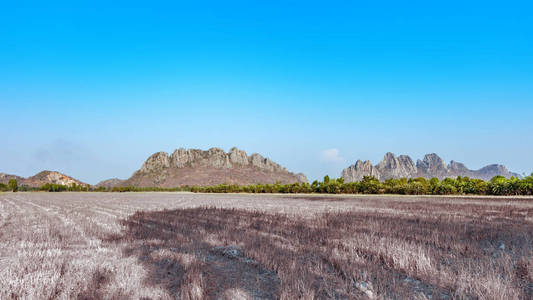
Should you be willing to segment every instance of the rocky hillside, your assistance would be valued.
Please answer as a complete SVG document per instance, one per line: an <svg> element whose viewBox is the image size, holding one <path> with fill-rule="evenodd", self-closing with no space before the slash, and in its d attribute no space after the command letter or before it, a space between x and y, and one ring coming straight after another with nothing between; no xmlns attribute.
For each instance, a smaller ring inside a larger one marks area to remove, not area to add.
<svg viewBox="0 0 533 300"><path fill-rule="evenodd" d="M187 149L181 148L176 150L171 154L164 152L158 152L150 156L141 167L129 179L122 181L117 181L118 185L123 186L150 187L174 187L186 185L193 185L202 186L222 184L232 184L245 185L262 183L271 184L278 182L285 184L299 182L307 182L305 175L292 173L273 161L256 153L248 156L246 152L234 147L228 153L219 148L212 148L206 151L197 149Z"/></svg>
<svg viewBox="0 0 533 300"><path fill-rule="evenodd" d="M500 175L508 178L514 176L518 177L519 175L515 173L509 172L505 166L495 164L484 167L478 170L470 170L463 164L452 160L448 165L436 153L426 154L423 160L417 160L416 164L409 156L405 155L397 156L389 152L384 157L377 165L372 165L368 160L364 162L360 160L342 171L341 176L347 182L360 181L365 176L373 176L381 180L385 180L391 178L404 178L422 177L429 178L436 177L440 179L448 177L467 176L473 178L488 180L495 176Z"/></svg>
<svg viewBox="0 0 533 300"><path fill-rule="evenodd" d="M58 184L62 185L71 186L74 184L79 185L89 185L85 183L64 174L54 171L42 171L35 175L27 178L21 177L19 176L0 173L0 183L6 183L12 178L16 179L19 186L26 185L32 187L39 187L43 185L48 183L53 184Z"/></svg>
<svg viewBox="0 0 533 300"><path fill-rule="evenodd" d="M101 181L94 186L99 187L104 187L108 188L117 186L121 186L121 184L125 181L117 178L112 178L110 179L109 179Z"/></svg>
<svg viewBox="0 0 533 300"><path fill-rule="evenodd" d="M6 184L12 179L16 179L18 183L19 182L20 182L25 179L24 178L19 176L3 173L0 173L0 183L5 184Z"/></svg>
<svg viewBox="0 0 533 300"><path fill-rule="evenodd" d="M87 184L76 179L61 173L54 171L43 171L35 175L27 178L22 181L22 185L23 184L34 187L39 187L47 183L64 185L68 186L72 186L73 184L80 185L87 185Z"/></svg>

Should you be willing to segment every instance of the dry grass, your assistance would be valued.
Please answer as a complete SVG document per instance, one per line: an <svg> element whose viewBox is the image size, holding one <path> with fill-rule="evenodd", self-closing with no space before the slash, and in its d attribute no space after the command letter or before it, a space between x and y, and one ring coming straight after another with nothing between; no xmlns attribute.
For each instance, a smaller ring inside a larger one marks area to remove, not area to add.
<svg viewBox="0 0 533 300"><path fill-rule="evenodd" d="M353 196L214 195L162 193L109 194L87 193L6 193L0 195L0 299L37 298L174 299L205 299L331 298L436 299L532 299L533 293L533 199L523 198Z"/></svg>

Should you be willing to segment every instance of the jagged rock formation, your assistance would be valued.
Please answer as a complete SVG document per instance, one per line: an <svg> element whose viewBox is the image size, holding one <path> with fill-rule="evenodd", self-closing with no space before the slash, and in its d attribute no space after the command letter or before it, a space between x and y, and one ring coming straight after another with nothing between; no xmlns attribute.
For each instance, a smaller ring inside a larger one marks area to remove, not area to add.
<svg viewBox="0 0 533 300"><path fill-rule="evenodd" d="M385 156L383 160L376 166L378 173L383 173L384 170L390 170L389 174L391 177L395 177L399 178L404 177L409 177L413 174L417 172L417 168L412 160L409 156L403 155L397 157L393 154L389 152Z"/></svg>
<svg viewBox="0 0 533 300"><path fill-rule="evenodd" d="M435 177L441 179L448 177L467 176L473 178L488 180L495 176L500 175L509 178L513 176L519 177L519 175L508 171L505 166L493 164L482 168L478 170L470 170L463 164L452 160L448 165L435 153L425 155L423 160L417 160L416 166L410 157L406 155L397 156L389 152L384 157L377 165L373 166L368 160L364 162L359 160L353 165L343 170L340 176L347 182L360 181L365 176L373 176L381 180L385 180L391 178L406 178L421 177L430 178Z"/></svg>
<svg viewBox="0 0 533 300"><path fill-rule="evenodd" d="M449 177L449 171L444 160L434 153L430 154L426 154L423 160L417 160L417 168L421 177L433 177L442 178Z"/></svg>
<svg viewBox="0 0 533 300"><path fill-rule="evenodd" d="M181 148L176 150L170 155L165 152L158 152L150 156L138 170L129 179L119 182L115 186L160 187L174 187L186 185L201 185L234 184L243 185L264 183L263 184L279 182L283 184L299 182L307 182L305 175L292 173L273 161L256 153L249 156L244 151L234 147L227 153L219 148L212 148L206 151L195 149L187 149Z"/></svg>
<svg viewBox="0 0 533 300"><path fill-rule="evenodd" d="M369 160L364 161L358 160L355 164L350 166L342 171L341 176L345 182L352 182L359 181L365 176L372 176L378 178L382 177L377 168L373 166Z"/></svg>
<svg viewBox="0 0 533 300"><path fill-rule="evenodd" d="M7 183L11 178L16 179L19 186L26 185L32 187L39 187L43 185L48 183L53 184L59 184L61 185L72 186L73 184L86 186L89 185L78 180L66 175L59 172L53 171L42 171L33 176L26 178L14 175L0 173L0 183Z"/></svg>
<svg viewBox="0 0 533 300"><path fill-rule="evenodd" d="M513 177L521 177L519 173L510 172L505 166L497 164L491 164L473 172L476 172L480 174L483 174L484 179L490 179L495 176L503 176L507 178ZM473 177L476 178L478 177Z"/></svg>

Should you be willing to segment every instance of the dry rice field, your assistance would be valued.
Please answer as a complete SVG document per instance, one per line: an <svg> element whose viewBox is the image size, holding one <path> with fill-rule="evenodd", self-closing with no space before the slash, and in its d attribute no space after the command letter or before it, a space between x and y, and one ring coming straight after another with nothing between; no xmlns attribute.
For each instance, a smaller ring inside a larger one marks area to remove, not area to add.
<svg viewBox="0 0 533 300"><path fill-rule="evenodd" d="M276 195L161 193L0 193L0 299L381 299L533 299L533 198L374 196Z"/></svg>

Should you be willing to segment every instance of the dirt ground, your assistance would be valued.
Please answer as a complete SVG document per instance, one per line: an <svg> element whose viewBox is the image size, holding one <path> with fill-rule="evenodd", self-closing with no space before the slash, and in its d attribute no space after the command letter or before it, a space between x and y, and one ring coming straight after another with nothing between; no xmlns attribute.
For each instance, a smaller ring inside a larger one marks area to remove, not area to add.
<svg viewBox="0 0 533 300"><path fill-rule="evenodd" d="M264 299L416 299L533 299L533 198L505 197L443 197L372 195L367 196L207 194L175 193L0 193L0 299Z"/></svg>

